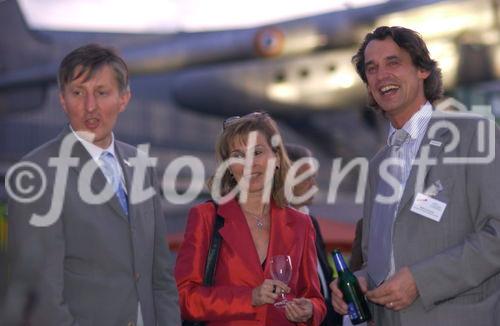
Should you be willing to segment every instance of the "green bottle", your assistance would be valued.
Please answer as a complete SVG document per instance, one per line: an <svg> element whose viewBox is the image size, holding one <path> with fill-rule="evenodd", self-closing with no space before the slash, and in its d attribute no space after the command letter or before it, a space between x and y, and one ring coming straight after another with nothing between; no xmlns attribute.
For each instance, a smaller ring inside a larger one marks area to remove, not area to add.
<svg viewBox="0 0 500 326"><path fill-rule="evenodd" d="M365 322L370 321L372 317L365 298L361 290L356 277L348 268L340 251L337 248L333 253L334 260L338 275L338 286L343 294L343 298L348 306L348 314L353 325L359 324Z"/></svg>

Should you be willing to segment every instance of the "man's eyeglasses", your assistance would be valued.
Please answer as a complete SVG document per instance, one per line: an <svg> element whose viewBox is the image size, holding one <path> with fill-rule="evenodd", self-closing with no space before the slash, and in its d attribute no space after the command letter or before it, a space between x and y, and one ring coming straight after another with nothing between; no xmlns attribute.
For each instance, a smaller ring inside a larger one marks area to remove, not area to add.
<svg viewBox="0 0 500 326"><path fill-rule="evenodd" d="M227 118L223 120L223 130L224 130L229 126L237 121L241 120L239 119L244 119L258 117L269 117L268 113L267 112L259 111L255 111L257 112L252 112L243 116L232 116Z"/></svg>

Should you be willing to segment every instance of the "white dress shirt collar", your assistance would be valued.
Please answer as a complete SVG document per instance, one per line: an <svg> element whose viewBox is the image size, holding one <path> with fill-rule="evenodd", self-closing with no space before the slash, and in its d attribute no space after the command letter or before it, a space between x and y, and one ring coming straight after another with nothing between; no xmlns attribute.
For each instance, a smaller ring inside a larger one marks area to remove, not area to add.
<svg viewBox="0 0 500 326"><path fill-rule="evenodd" d="M75 136L78 140L81 143L91 156L95 162L99 163L99 159L102 153L105 151L110 152L116 159L116 156L114 146L114 135L112 132L112 140L109 146L105 149L101 148L90 142L79 136L77 132L76 133L70 124L70 129Z"/></svg>
<svg viewBox="0 0 500 326"><path fill-rule="evenodd" d="M410 136L412 140L418 139L422 131L426 128L429 121L432 115L432 105L427 101L402 127ZM396 130L391 123L390 127L387 140L387 144L390 145L390 139Z"/></svg>

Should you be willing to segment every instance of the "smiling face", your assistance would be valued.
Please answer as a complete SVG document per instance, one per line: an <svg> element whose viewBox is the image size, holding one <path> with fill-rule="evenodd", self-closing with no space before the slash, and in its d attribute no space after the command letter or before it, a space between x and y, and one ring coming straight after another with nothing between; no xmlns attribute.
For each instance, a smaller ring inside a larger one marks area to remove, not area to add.
<svg viewBox="0 0 500 326"><path fill-rule="evenodd" d="M67 83L62 90L59 97L63 110L67 114L71 127L76 131L82 131L94 134L93 144L102 148L106 148L110 145L112 138L112 131L116 122L119 113L123 112L130 99L130 93L128 90L120 91L113 68L109 65L105 65L95 72L94 75L87 80L89 72L85 72L78 78ZM75 68L75 76L81 71Z"/></svg>
<svg viewBox="0 0 500 326"><path fill-rule="evenodd" d="M279 158L275 153L262 133L258 130L255 145L253 149L254 157L251 168L251 172L249 178L249 194L260 194L263 190L265 186L266 171L269 160L276 159L276 162L273 167L279 166ZM230 157L237 158L245 158L247 151L247 137L239 137L230 144ZM239 182L244 176L244 165L235 163L230 166L230 170L236 181ZM270 183L274 180L271 178Z"/></svg>
<svg viewBox="0 0 500 326"><path fill-rule="evenodd" d="M396 44L391 37L381 40L373 40L369 42L364 52L365 62L365 71L368 90L374 99L392 123L394 127L401 128L411 117L426 101L424 90L424 80L429 76L430 72L418 68L414 65L408 52Z"/></svg>

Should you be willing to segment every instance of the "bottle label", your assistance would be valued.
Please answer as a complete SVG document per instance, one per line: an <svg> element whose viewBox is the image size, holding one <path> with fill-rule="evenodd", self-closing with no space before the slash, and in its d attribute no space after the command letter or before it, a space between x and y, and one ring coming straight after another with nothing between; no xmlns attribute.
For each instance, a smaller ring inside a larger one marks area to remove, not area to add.
<svg viewBox="0 0 500 326"><path fill-rule="evenodd" d="M353 303L349 303L348 306L348 314L351 320L353 321L358 319L359 317L359 315L355 305Z"/></svg>

